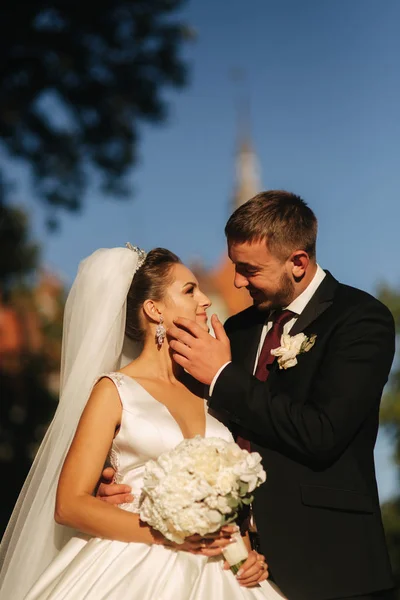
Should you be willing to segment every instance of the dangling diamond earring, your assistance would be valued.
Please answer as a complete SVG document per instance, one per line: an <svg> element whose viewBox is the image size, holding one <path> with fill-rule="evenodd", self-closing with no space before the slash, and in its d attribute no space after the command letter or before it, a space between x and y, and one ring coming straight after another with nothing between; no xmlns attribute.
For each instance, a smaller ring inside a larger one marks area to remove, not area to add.
<svg viewBox="0 0 400 600"><path fill-rule="evenodd" d="M158 325L157 326L155 335L158 348L160 349L162 346L166 336L166 330L163 324L164 320L162 315L160 315L160 320Z"/></svg>

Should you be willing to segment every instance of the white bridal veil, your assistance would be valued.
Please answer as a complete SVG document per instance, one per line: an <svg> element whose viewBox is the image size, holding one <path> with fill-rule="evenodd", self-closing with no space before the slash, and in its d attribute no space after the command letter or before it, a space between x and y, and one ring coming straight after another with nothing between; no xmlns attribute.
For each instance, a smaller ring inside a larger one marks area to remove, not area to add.
<svg viewBox="0 0 400 600"><path fill-rule="evenodd" d="M58 477L80 417L96 379L100 374L119 369L123 350L126 310L126 298L134 273L144 260L144 253L128 244L128 248L99 249L81 263L66 303L64 318L62 350L60 400L53 420L40 447L21 492L0 546L0 600L22 600L36 580L74 532L69 528L56 524L53 518Z"/></svg>

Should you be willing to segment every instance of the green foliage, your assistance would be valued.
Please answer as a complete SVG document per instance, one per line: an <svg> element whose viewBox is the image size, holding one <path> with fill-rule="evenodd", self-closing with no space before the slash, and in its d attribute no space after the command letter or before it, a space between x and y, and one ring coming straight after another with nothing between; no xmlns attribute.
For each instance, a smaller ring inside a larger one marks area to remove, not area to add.
<svg viewBox="0 0 400 600"><path fill-rule="evenodd" d="M400 368L398 362L394 366L391 375L389 389L383 398L381 410L381 423L392 440L393 448L393 460L396 467L398 480L400 483ZM382 512L388 545L395 577L398 588L398 598L400 599L400 490L396 497L385 503L382 507ZM379 289L379 297L391 310L395 320L397 334L400 335L400 290L396 290L382 284Z"/></svg>
<svg viewBox="0 0 400 600"><path fill-rule="evenodd" d="M172 18L185 0L104 0L95 4L75 0L65 1L15 0L0 7L0 47L2 59L0 69L0 139L9 154L22 158L31 166L37 191L51 212L53 226L59 209L76 210L80 208L82 194L87 180L88 164L100 173L106 191L116 194L127 193L124 176L137 159L137 148L140 121L160 122L165 118L166 106L162 93L165 88L182 86L186 80L186 68L179 55L180 46L191 35L189 29Z"/></svg>
<svg viewBox="0 0 400 600"><path fill-rule="evenodd" d="M385 526L386 535L390 553L390 555L398 587L400 583L399 577L400 559L400 497L398 497L393 500L386 502L382 508L382 514Z"/></svg>
<svg viewBox="0 0 400 600"><path fill-rule="evenodd" d="M38 258L38 248L29 238L27 217L23 211L17 208L12 208L5 205L4 201L4 197L6 193L6 186L0 175L0 290L7 290L15 279L29 273L35 268Z"/></svg>
<svg viewBox="0 0 400 600"><path fill-rule="evenodd" d="M380 284L378 288L378 297L391 311L395 320L396 327L396 331L400 334L400 290L393 289L393 288L385 284Z"/></svg>

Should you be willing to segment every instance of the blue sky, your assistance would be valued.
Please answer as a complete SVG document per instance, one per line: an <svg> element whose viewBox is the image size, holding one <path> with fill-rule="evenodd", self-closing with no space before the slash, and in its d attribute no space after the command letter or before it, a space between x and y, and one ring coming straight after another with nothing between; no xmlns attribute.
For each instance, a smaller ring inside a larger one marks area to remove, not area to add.
<svg viewBox="0 0 400 600"><path fill-rule="evenodd" d="M400 38L398 34L400 3L396 0L190 0L181 16L196 29L199 37L184 50L191 69L191 84L179 93L167 92L171 107L167 124L163 127L143 126L139 165L131 175L133 199L117 202L101 196L93 182L86 196L86 207L79 216L64 215L59 234L51 236L43 228L44 213L34 201L24 167L14 163L9 167L21 183L19 197L32 216L35 236L43 243L43 262L71 283L80 259L99 247L122 245L128 240L147 249L162 245L176 251L184 260L201 259L208 265L216 264L225 247L223 232L233 188L238 87L232 80L232 70L239 68L246 71L246 88L250 99L253 141L259 157L263 187L288 189L301 195L319 216L319 263L342 281L372 292L381 280L400 286L398 258L400 143ZM393 475L388 463L388 441L381 438L376 451L382 496L394 490Z"/></svg>

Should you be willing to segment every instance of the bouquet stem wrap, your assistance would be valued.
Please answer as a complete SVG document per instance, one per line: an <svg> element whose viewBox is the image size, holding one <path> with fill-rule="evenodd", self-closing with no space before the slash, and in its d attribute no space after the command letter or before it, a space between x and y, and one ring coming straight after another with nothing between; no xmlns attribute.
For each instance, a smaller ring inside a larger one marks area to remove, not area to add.
<svg viewBox="0 0 400 600"><path fill-rule="evenodd" d="M249 554L243 539L240 532L240 531L232 535L232 537L236 542L229 545L223 549L223 553L224 557L230 566L232 572L236 575L240 568L246 560Z"/></svg>

